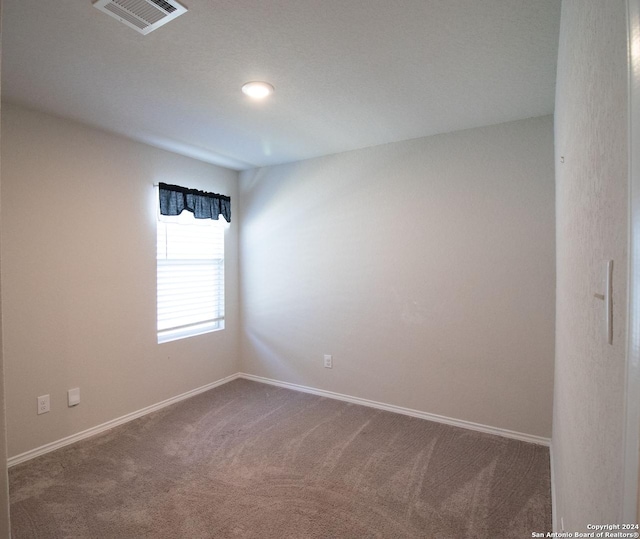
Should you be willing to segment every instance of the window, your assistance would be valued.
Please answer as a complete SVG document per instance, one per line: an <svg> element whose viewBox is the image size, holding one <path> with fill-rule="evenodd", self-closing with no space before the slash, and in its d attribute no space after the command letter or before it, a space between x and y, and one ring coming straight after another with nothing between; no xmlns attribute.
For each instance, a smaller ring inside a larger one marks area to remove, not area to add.
<svg viewBox="0 0 640 539"><path fill-rule="evenodd" d="M157 330L158 344L224 328L224 234L226 226L226 220L198 219L188 211L182 211L180 215L170 216L159 214L157 226Z"/></svg>

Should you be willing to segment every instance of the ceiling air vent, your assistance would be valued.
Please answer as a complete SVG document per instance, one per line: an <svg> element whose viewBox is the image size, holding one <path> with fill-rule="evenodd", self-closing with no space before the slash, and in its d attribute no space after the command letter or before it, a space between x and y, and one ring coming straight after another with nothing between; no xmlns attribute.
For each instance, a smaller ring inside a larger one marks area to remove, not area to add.
<svg viewBox="0 0 640 539"><path fill-rule="evenodd" d="M126 25L145 35L163 25L187 11L187 9L174 0L97 0L94 4L95 7L104 12L117 19Z"/></svg>

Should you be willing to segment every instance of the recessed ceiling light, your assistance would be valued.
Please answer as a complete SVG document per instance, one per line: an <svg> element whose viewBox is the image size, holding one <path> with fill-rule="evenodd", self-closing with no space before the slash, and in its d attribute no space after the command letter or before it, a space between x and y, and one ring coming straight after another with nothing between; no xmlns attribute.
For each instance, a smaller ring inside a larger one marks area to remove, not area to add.
<svg viewBox="0 0 640 539"><path fill-rule="evenodd" d="M245 83L242 87L242 92L248 96L254 99L263 99L272 94L275 88L270 84L266 82L258 81L252 81Z"/></svg>

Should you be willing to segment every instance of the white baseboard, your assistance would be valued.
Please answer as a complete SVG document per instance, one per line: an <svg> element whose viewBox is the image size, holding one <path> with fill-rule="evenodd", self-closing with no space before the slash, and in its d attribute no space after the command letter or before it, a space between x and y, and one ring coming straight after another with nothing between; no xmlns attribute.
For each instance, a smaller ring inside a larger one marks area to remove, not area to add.
<svg viewBox="0 0 640 539"><path fill-rule="evenodd" d="M224 378L189 391L177 396L173 397L131 413L53 442L44 445L12 457L7 460L8 468L84 439L85 439L163 408L214 388L234 380L240 376L237 373Z"/></svg>
<svg viewBox="0 0 640 539"><path fill-rule="evenodd" d="M334 399L384 410L427 420L481 432L550 447L551 439L490 426L429 413L361 398L286 382L244 373L238 373L238 377L259 382Z"/></svg>
<svg viewBox="0 0 640 539"><path fill-rule="evenodd" d="M281 381L245 373L236 373L232 375L131 413L53 442L44 445L12 457L7 460L7 466L11 467L76 442L90 437L158 410L229 382L236 379L241 378L343 401L393 412L476 431L546 446L550 446L551 439L532 435L438 415L352 396ZM551 467L553 489L553 466L552 469Z"/></svg>

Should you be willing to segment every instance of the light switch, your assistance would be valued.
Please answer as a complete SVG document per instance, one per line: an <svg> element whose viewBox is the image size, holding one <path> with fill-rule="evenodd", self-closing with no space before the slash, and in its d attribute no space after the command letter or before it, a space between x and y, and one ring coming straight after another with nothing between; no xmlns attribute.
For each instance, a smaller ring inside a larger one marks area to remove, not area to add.
<svg viewBox="0 0 640 539"><path fill-rule="evenodd" d="M71 407L78 405L80 402L80 390L79 388L76 388L68 390L68 406Z"/></svg>

